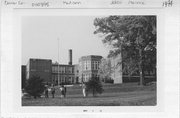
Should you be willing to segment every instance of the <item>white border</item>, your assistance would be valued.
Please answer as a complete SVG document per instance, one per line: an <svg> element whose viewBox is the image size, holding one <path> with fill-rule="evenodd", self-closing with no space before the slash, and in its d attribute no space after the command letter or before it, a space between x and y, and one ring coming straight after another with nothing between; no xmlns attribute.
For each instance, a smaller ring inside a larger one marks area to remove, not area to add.
<svg viewBox="0 0 180 118"><path fill-rule="evenodd" d="M179 49L177 52L178 44L179 44L177 32L177 27L175 24L171 25L168 21L172 22L172 18L165 14L163 9L153 10L148 9L144 10L128 9L77 9L38 9L40 10L34 9L16 9L11 12L7 12L10 14L3 14L2 23L3 21L1 28L3 29L1 39L2 37L2 56L1 60L2 64L1 69L2 74L1 75L1 92L1 101L2 113L7 116L10 115L23 116L22 113L33 116L44 116L48 117L55 116L66 116L75 117L71 114L76 114L77 118L82 116L79 114L83 114L88 117L91 113L95 118L99 114L106 114L105 117L112 116L117 116L121 115L123 117L142 117L146 116L153 117L168 117L173 116L177 117L179 109L178 105L179 103L178 97L179 93L179 80L177 80L180 74L177 74L179 61L176 60L178 57L172 54L179 54ZM157 43L158 49L157 56L158 54L157 63L157 106L129 106L97 107L77 107L79 106L71 107L52 107L54 106L46 107L45 106L39 107L22 107L21 104L21 39L21 17L24 16L70 16L91 16L124 15L157 15ZM85 109L91 111L86 113L81 112ZM175 28L173 34L169 28ZM173 13L169 16L173 17ZM172 81L168 80L172 77ZM102 113L98 112L102 109ZM94 109L95 112L90 112ZM170 41L171 38L175 39ZM178 19L174 20L177 22ZM172 69L176 68L177 70ZM169 35L165 33L171 34Z"/></svg>

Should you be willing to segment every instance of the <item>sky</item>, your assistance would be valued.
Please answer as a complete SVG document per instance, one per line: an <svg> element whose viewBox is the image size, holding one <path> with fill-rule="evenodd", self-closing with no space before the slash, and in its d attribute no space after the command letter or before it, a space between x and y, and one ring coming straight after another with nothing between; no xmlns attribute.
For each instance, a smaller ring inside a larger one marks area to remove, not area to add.
<svg viewBox="0 0 180 118"><path fill-rule="evenodd" d="M92 33L96 30L93 24L95 17L91 16L24 16L22 19L22 65L26 65L30 57L31 58L50 59L54 62L58 61L58 37L59 39L59 59L61 64L68 64L68 50L72 48L73 58L73 64L77 64L80 57L88 55L100 55L104 57L106 57L109 51L108 52L109 49L102 43L102 39L103 38L98 35Z"/></svg>

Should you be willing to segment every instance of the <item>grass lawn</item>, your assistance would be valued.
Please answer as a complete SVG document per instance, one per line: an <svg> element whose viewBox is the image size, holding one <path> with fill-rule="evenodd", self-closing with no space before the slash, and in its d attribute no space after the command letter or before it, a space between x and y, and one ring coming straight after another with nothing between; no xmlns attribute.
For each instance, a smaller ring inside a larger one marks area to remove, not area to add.
<svg viewBox="0 0 180 118"><path fill-rule="evenodd" d="M50 93L49 95L49 98L43 98L45 97L35 99L31 98L25 99L26 98L22 98L22 106L138 106L151 106L156 105L156 86L155 84L147 86L140 86L136 84L138 83L131 83L127 84L117 84L113 85L111 84L107 85L103 85L104 92L102 94L95 97L92 97L91 93L88 97L84 98L83 99L82 91L81 87L76 85L77 86L69 87L67 89L67 97L65 98L60 98L60 92L58 88L56 91L55 98L52 98Z"/></svg>

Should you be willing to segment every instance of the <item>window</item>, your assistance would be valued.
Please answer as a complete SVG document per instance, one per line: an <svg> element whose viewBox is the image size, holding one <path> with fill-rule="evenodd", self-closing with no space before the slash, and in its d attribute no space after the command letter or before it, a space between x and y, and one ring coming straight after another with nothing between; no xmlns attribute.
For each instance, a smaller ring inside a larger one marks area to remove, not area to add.
<svg viewBox="0 0 180 118"><path fill-rule="evenodd" d="M72 73L74 73L74 68L72 66Z"/></svg>
<svg viewBox="0 0 180 118"><path fill-rule="evenodd" d="M87 61L84 61L84 70L88 70Z"/></svg>
<svg viewBox="0 0 180 118"><path fill-rule="evenodd" d="M71 82L74 83L74 78L73 76Z"/></svg>
<svg viewBox="0 0 180 118"><path fill-rule="evenodd" d="M96 69L99 69L100 62L98 60L97 64L98 68Z"/></svg>
<svg viewBox="0 0 180 118"><path fill-rule="evenodd" d="M56 68L58 69L58 73L61 73L61 67L59 66Z"/></svg>
<svg viewBox="0 0 180 118"><path fill-rule="evenodd" d="M98 61L93 61L93 70L98 70Z"/></svg>
<svg viewBox="0 0 180 118"><path fill-rule="evenodd" d="M68 73L71 73L71 69L70 71L71 67L67 67Z"/></svg>
<svg viewBox="0 0 180 118"><path fill-rule="evenodd" d="M69 73L73 73L73 67L69 67L68 69Z"/></svg>
<svg viewBox="0 0 180 118"><path fill-rule="evenodd" d="M62 73L66 73L66 68L64 67L62 67Z"/></svg>
<svg viewBox="0 0 180 118"><path fill-rule="evenodd" d="M93 70L94 67L93 62L92 60L91 62L91 69Z"/></svg>
<svg viewBox="0 0 180 118"><path fill-rule="evenodd" d="M62 73L62 68L63 67L59 66L59 73Z"/></svg>
<svg viewBox="0 0 180 118"><path fill-rule="evenodd" d="M58 66L55 66L55 72L58 72Z"/></svg>
<svg viewBox="0 0 180 118"><path fill-rule="evenodd" d="M65 73L65 67L61 67L62 71L61 69L62 73Z"/></svg>
<svg viewBox="0 0 180 118"><path fill-rule="evenodd" d="M99 68L99 63L101 62L97 61L94 61L93 64L93 68L94 70L98 70Z"/></svg>
<svg viewBox="0 0 180 118"><path fill-rule="evenodd" d="M91 70L91 61L87 61L87 69L90 70Z"/></svg>
<svg viewBox="0 0 180 118"><path fill-rule="evenodd" d="M99 68L99 62L97 60L97 71Z"/></svg>
<svg viewBox="0 0 180 118"><path fill-rule="evenodd" d="M71 77L69 77L68 82L71 83Z"/></svg>
<svg viewBox="0 0 180 118"><path fill-rule="evenodd" d="M62 78L62 82L64 83L65 82L65 78L63 76Z"/></svg>

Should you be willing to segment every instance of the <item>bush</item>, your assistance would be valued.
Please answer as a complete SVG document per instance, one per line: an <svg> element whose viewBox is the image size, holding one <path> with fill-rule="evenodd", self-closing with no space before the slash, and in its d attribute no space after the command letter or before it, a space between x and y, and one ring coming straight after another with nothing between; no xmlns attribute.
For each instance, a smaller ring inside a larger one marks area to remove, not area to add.
<svg viewBox="0 0 180 118"><path fill-rule="evenodd" d="M27 80L27 84L26 85L25 90L28 94L32 96L36 99L38 96L39 98L44 91L45 89L45 87L43 83L43 79L41 79L41 78L37 76L33 76L33 77Z"/></svg>
<svg viewBox="0 0 180 118"><path fill-rule="evenodd" d="M86 84L87 89L88 93L91 92L92 92L92 93L94 97L97 93L100 94L104 91L103 90L102 85L99 79L100 78L91 78Z"/></svg>

